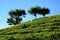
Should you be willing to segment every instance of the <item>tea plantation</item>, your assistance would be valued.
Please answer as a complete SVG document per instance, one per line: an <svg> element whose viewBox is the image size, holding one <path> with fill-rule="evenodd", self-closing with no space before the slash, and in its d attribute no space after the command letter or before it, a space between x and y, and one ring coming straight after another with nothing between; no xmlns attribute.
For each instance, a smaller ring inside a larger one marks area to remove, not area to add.
<svg viewBox="0 0 60 40"><path fill-rule="evenodd" d="M31 21L24 22L20 24L6 28L0 30L0 40L60 40L60 14L58 15L56 15L47 17L43 17L35 19Z"/></svg>

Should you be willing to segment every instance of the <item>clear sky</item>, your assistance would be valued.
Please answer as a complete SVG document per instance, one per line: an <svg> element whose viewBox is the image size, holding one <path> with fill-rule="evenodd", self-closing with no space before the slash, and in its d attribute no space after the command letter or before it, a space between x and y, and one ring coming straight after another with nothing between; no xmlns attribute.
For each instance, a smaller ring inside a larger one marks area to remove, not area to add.
<svg viewBox="0 0 60 40"><path fill-rule="evenodd" d="M60 0L0 0L0 28L4 28L8 27L8 25L6 22L8 17L9 18L8 12L11 10L18 9L25 9L27 13L26 18L25 17L23 21L25 21L30 20L34 18L32 15L28 14L27 9L28 11L30 7L37 5L42 7L46 7L50 9L51 10L49 16L51 15L60 14ZM40 17L41 17L41 15L37 16Z"/></svg>

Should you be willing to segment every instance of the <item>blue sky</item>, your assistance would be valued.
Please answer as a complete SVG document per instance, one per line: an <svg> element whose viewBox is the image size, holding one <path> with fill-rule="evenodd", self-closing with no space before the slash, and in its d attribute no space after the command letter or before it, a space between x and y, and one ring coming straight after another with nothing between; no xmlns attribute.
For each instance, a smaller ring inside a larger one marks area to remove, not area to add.
<svg viewBox="0 0 60 40"><path fill-rule="evenodd" d="M27 14L26 17L26 19L25 17L23 21L25 21L30 20L35 18L31 15L29 13L28 15L27 9L28 11L30 7L37 5L42 7L46 7L50 9L51 10L49 15L48 13L48 16L58 14L60 14L60 0L0 0L0 28L4 28L8 27L8 25L6 22L8 17L9 18L8 12L11 10L20 9L25 9ZM40 15L37 17L41 17L41 15ZM28 19L28 17L29 17L29 18Z"/></svg>

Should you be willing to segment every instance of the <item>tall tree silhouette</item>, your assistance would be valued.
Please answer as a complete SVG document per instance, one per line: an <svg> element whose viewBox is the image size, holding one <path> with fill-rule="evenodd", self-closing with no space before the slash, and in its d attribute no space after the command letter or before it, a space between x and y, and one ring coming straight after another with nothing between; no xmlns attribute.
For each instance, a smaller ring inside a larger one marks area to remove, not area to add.
<svg viewBox="0 0 60 40"><path fill-rule="evenodd" d="M29 13L35 16L35 19L37 14L38 14L38 10L40 10L42 8L38 6L34 6L36 7L31 7L30 10L28 10Z"/></svg>
<svg viewBox="0 0 60 40"><path fill-rule="evenodd" d="M20 10L18 9L14 10L13 12L13 10L9 12L10 18L7 19L7 23L10 25L14 25L19 24L22 20L21 16L25 17L26 13L25 14L25 10L21 9Z"/></svg>
<svg viewBox="0 0 60 40"><path fill-rule="evenodd" d="M49 14L50 10L47 8L43 8L41 9L39 14L43 15L45 17L46 14Z"/></svg>

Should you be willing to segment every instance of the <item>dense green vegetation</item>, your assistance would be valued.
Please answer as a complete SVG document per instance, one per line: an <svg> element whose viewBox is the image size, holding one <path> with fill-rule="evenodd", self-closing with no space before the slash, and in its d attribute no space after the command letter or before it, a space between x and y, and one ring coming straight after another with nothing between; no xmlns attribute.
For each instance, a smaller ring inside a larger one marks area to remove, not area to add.
<svg viewBox="0 0 60 40"><path fill-rule="evenodd" d="M60 14L58 15L51 16L47 17L44 17L32 20L32 21L23 22L23 23L10 27L3 29L0 30L0 40L60 40Z"/></svg>

